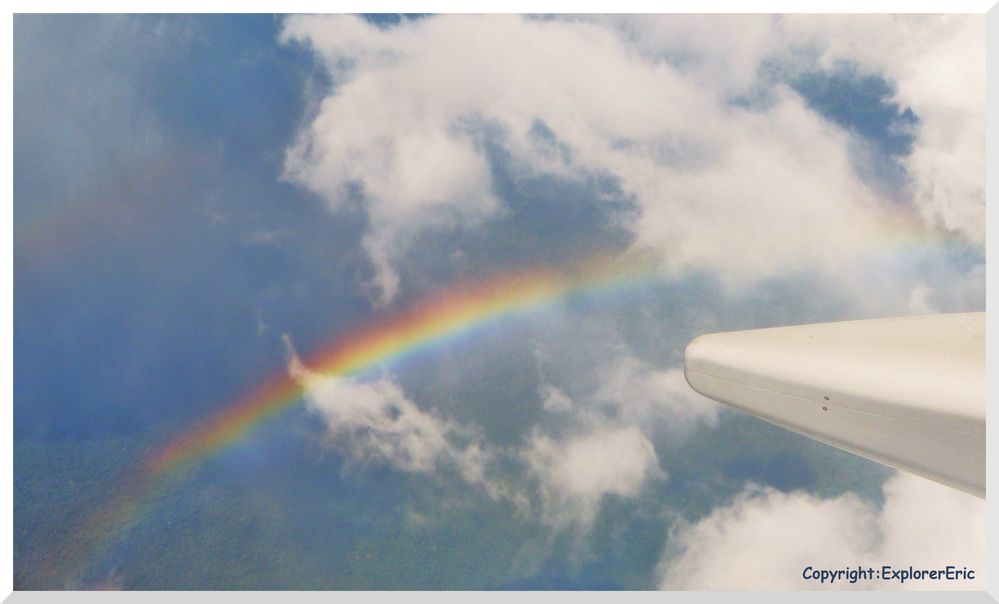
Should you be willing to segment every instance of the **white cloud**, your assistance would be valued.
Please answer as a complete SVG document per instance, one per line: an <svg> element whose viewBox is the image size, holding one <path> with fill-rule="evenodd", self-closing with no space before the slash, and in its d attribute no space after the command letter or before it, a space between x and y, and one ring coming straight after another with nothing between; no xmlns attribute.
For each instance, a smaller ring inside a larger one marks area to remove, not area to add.
<svg viewBox="0 0 999 604"><path fill-rule="evenodd" d="M898 83L897 101L917 111L921 121L915 152L906 159L925 218L981 239L984 98L981 94L982 20L918 18L897 21L869 16L849 18L695 17L540 20L511 16L443 15L382 30L354 17L292 17L286 21L282 39L308 42L323 57L334 78L334 88L287 157L286 174L337 205L346 198L349 182L363 185L371 224L365 240L384 302L398 291L397 264L418 232L444 224L481 222L503 210L492 191L492 174L480 141L484 122L505 131L504 143L521 169L571 177L594 171L613 175L640 205L640 216L631 226L639 246L661 252L667 269L710 268L734 284L802 268L848 272L875 245L899 227L891 209L852 170L849 134L814 113L792 90L779 88L771 107L748 109L727 104L732 95L749 87L760 63L767 57L792 54L802 45L819 48L822 63L852 59ZM571 159L553 153L529 134L539 120L571 151Z"/></svg>
<svg viewBox="0 0 999 604"><path fill-rule="evenodd" d="M986 509L984 501L912 475L901 472L884 484L885 503L880 508L851 494L825 500L802 492L784 493L772 489L751 486L728 506L721 507L693 525L677 525L671 532L660 568L662 589L872 589L983 589L985 584L985 529ZM904 583L875 580L853 584L840 580L833 584L806 581L802 576L805 566L831 570L862 567L880 568L886 564L896 568L939 569L949 565L972 568L977 574L974 582L913 581Z"/></svg>
<svg viewBox="0 0 999 604"><path fill-rule="evenodd" d="M665 59L685 73L692 74L701 86L719 90L725 94L736 95L747 92L755 81L758 67L763 60L780 49L781 40L773 31L779 16L722 14L703 15L691 14L667 15L606 15L584 18L606 23L620 30L650 60Z"/></svg>
<svg viewBox="0 0 999 604"><path fill-rule="evenodd" d="M341 16L328 18L290 17L286 23L283 39L307 39L337 74L335 93L323 100L316 118L288 153L285 176L306 185L336 206L348 198L350 183L360 184L368 200L370 228L363 242L377 271L376 283L383 301L393 298L398 288L398 277L392 265L420 229L456 220L477 221L495 211L498 206L491 192L491 175L486 160L476 148L475 139L462 131L461 120L475 118L474 107L482 98L474 98L473 82L460 81L467 73L448 68L453 45L470 42L450 36L441 38L421 23L386 32L355 17ZM346 61L351 67L340 70Z"/></svg>
<svg viewBox="0 0 999 604"><path fill-rule="evenodd" d="M588 528L595 518L605 495L636 497L649 478L666 479L666 474L660 469L654 447L637 428L602 427L558 441L535 431L524 454L531 475L537 479L541 507L542 519L556 527Z"/></svg>
<svg viewBox="0 0 999 604"><path fill-rule="evenodd" d="M631 355L624 355L603 370L602 379L594 398L598 404L606 408L621 420L650 430L662 427L672 437L679 437L687 434L698 424L715 425L721 405L696 393L687 383L682 368L676 367L660 370Z"/></svg>
<svg viewBox="0 0 999 604"><path fill-rule="evenodd" d="M348 379L327 377L312 382L309 388L310 405L324 416L332 439L350 448L354 457L389 463L407 471L429 471L434 469L438 460L449 449L444 427L439 420L422 411L406 398L399 387L387 379L356 383Z"/></svg>
<svg viewBox="0 0 999 604"><path fill-rule="evenodd" d="M896 89L893 100L903 108L911 108L919 118L914 149L903 162L915 185L914 199L927 223L959 232L973 242L984 242L985 74L985 19L983 15L830 15L734 16L696 15L651 17L643 16L612 17L611 21L635 40L636 45L651 56L664 56L710 88L735 96L749 90L761 64L769 57L811 68L808 50L818 54L818 66L833 70L838 62L854 63L867 72L886 78Z"/></svg>
<svg viewBox="0 0 999 604"><path fill-rule="evenodd" d="M915 15L813 16L786 16L782 21L782 28L789 42L815 47L821 50L820 60L826 67L847 59L874 73L883 75L897 87L894 100L904 107L911 107L920 120L914 151L903 161L915 184L915 199L927 221L959 232L977 244L984 242L985 182L985 15L949 15L928 17Z"/></svg>
<svg viewBox="0 0 999 604"><path fill-rule="evenodd" d="M596 517L605 496L637 497L648 480L665 480L668 474L660 468L653 445L638 427L608 420L576 407L570 397L553 386L542 389L553 412L573 414L568 436L553 438L535 428L522 447L499 448L490 444L478 429L418 408L393 381L385 377L363 381L314 373L299 358L287 336L283 336L288 350L288 372L305 387L305 398L310 408L321 415L326 426L325 443L343 453L350 462L388 465L400 471L442 477L449 473L458 476L467 484L480 489L494 499L503 499L555 530L570 528L586 531ZM507 472L496 472L498 466L508 466ZM668 389L674 386L668 378L664 383ZM510 467L520 467L511 474Z"/></svg>
<svg viewBox="0 0 999 604"><path fill-rule="evenodd" d="M306 367L295 353L286 336L289 353L288 369L290 374L306 388L306 399L311 408L323 416L326 425L328 443L356 461L389 465L405 472L433 473L444 467L456 472L468 483L483 487L492 495L498 496L497 486L486 479L485 473L490 454L480 445L474 430L421 409L408 399L398 385L386 378L358 382L348 378L317 374Z"/></svg>
<svg viewBox="0 0 999 604"><path fill-rule="evenodd" d="M565 413L570 412L573 408L573 403L571 398L560 389L551 385L544 385L540 392L542 402L542 406L548 413Z"/></svg>
<svg viewBox="0 0 999 604"><path fill-rule="evenodd" d="M933 291L929 286L924 283L920 283L913 288L910 294L909 305L908 309L910 314L931 314L937 312L930 301Z"/></svg>
<svg viewBox="0 0 999 604"><path fill-rule="evenodd" d="M577 394L571 396L563 389L547 383L540 388L541 407L556 418L556 428L545 432L536 427L520 453L534 486L536 510L543 521L556 528L588 529L597 515L605 495L632 498L638 497L649 482L667 480L669 471L661 466L651 440L653 436L666 437L675 443L683 439L699 424L714 425L720 406L691 390L679 367L659 370L625 352L600 365L583 371L593 372L592 390L573 382ZM578 375L569 381L580 382Z"/></svg>

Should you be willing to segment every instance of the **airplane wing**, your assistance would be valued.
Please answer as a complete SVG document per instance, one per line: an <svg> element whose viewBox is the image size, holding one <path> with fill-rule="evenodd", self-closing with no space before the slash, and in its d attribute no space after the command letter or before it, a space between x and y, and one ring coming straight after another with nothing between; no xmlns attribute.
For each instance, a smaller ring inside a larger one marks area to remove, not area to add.
<svg viewBox="0 0 999 604"><path fill-rule="evenodd" d="M968 313L840 322L710 334L693 339L685 351L685 376L691 387L701 394L743 410L772 423L836 447L985 498L986 387L985 374L985 313Z"/></svg>

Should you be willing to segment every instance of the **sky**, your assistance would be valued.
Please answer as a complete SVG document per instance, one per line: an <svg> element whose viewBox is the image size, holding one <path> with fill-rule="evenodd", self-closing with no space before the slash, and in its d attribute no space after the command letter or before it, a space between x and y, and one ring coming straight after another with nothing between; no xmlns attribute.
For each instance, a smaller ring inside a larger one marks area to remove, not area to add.
<svg viewBox="0 0 999 604"><path fill-rule="evenodd" d="M958 565L975 568L979 580L946 586L980 589L985 580L984 501L789 433L693 393L682 376L682 351L693 336L714 331L985 308L984 17L980 16L587 15L70 16L17 15L14 29L14 588L227 589L939 589L935 582L818 585L802 578L803 567ZM421 326L436 308L445 322L468 291L486 291L504 312L476 310L474 325L395 355L374 354L359 372L329 369L404 316ZM558 287L539 303L506 312L523 283L542 289L594 259L643 259L641 277L609 287ZM237 409L256 395L272 412L241 421ZM264 385L276 382L288 391L279 406ZM211 428L221 416L234 431Z"/></svg>

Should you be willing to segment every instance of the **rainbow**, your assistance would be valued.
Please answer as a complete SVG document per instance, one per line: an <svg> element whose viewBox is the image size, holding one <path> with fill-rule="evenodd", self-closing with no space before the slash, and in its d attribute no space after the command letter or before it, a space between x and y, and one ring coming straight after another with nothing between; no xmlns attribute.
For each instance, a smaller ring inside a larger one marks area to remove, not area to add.
<svg viewBox="0 0 999 604"><path fill-rule="evenodd" d="M324 376L355 377L373 368L388 365L457 337L500 318L535 310L572 294L589 293L646 281L652 273L650 263L617 261L601 256L560 271L544 268L536 268L497 275L487 280L457 286L419 302L398 313L376 318L338 337L304 361L310 372ZM147 459L146 468L150 474L158 475L211 455L242 438L254 428L301 399L306 386L285 370L249 392L191 431L171 442Z"/></svg>
<svg viewBox="0 0 999 604"><path fill-rule="evenodd" d="M656 265L646 259L625 259L599 256L559 269L537 267L497 274L487 279L457 285L420 301L396 313L385 313L341 334L303 361L311 373L322 376L363 378L365 372L388 366L457 338L474 334L476 330L504 318L541 310L570 296L614 291L655 281ZM83 542L107 542L120 530L131 525L135 516L163 486L165 477L191 467L244 438L256 428L302 399L307 386L286 370L282 370L191 429L152 452L110 497L111 501L87 520L74 541Z"/></svg>

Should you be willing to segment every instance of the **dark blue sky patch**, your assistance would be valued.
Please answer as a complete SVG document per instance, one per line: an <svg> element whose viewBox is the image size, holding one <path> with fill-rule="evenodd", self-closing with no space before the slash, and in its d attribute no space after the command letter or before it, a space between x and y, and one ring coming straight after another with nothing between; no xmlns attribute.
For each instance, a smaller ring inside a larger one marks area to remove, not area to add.
<svg viewBox="0 0 999 604"><path fill-rule="evenodd" d="M856 136L849 149L854 169L860 178L884 197L900 202L911 198L910 180L902 161L912 150L919 129L919 118L910 108L901 106L892 100L895 93L894 84L879 75L862 72L856 64L842 61L829 70L813 67L819 62L815 50L810 48L795 48L791 54L797 59L771 59L764 61L759 70L758 78L747 94L730 99L731 105L755 110L767 110L774 102L774 85L785 83L801 96L812 110Z"/></svg>
<svg viewBox="0 0 999 604"><path fill-rule="evenodd" d="M908 155L911 151L919 121L910 108L901 106L891 100L896 91L893 84L880 76L861 73L855 65L848 63L841 63L829 71L814 70L805 72L790 80L790 84L808 103L810 107L829 119L871 141L883 154L896 157Z"/></svg>
<svg viewBox="0 0 999 604"><path fill-rule="evenodd" d="M378 26L383 29L388 29L408 21L416 20L430 17L432 14L422 13L366 13L361 15L365 20Z"/></svg>
<svg viewBox="0 0 999 604"><path fill-rule="evenodd" d="M808 489L813 487L816 479L815 470L798 454L788 451L759 454L749 451L744 455L729 461L725 468L725 472L728 477L738 480L749 481L768 486L784 491L799 489Z"/></svg>
<svg viewBox="0 0 999 604"><path fill-rule="evenodd" d="M858 141L852 145L851 152L854 168L859 176L883 196L900 202L910 197L908 175L900 160L911 153L919 125L919 119L910 108L901 106L892 100L895 93L894 85L883 77L860 72L856 65L849 63L839 63L833 69L804 71L791 78L789 82L792 88L802 96L813 110L858 136Z"/></svg>

